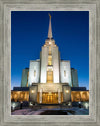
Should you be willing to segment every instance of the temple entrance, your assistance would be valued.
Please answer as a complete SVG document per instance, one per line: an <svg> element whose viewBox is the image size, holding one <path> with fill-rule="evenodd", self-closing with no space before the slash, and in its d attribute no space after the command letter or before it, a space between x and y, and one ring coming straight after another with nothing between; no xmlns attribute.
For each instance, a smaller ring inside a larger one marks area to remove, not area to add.
<svg viewBox="0 0 100 126"><path fill-rule="evenodd" d="M58 96L59 98L58 93L59 92L43 92L42 95L42 104L59 104L58 100L59 102L59 100ZM40 92L38 92L37 98L37 102L40 103ZM61 102L63 102L63 96L62 92L60 93L61 97Z"/></svg>
<svg viewBox="0 0 100 126"><path fill-rule="evenodd" d="M47 95L47 101L46 99L47 103L51 104L49 103L53 103L53 95Z"/></svg>
<svg viewBox="0 0 100 126"><path fill-rule="evenodd" d="M44 104L57 104L58 102L58 93L56 93L58 92L54 93L48 92L50 93L43 93L42 102Z"/></svg>

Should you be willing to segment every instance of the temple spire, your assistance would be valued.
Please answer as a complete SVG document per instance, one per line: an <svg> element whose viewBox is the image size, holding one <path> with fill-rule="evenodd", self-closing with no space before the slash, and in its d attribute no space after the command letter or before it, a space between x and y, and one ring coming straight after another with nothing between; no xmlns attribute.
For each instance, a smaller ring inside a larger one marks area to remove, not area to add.
<svg viewBox="0 0 100 126"><path fill-rule="evenodd" d="M51 21L51 15L49 13L49 25L48 34L48 38L51 39L52 38L52 34Z"/></svg>

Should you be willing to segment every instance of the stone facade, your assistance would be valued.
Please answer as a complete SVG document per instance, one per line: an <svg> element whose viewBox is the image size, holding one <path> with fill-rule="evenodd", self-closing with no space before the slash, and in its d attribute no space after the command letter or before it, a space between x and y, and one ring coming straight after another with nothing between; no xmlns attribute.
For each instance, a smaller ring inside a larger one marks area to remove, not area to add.
<svg viewBox="0 0 100 126"><path fill-rule="evenodd" d="M71 72L70 61L62 61L61 59L60 64L60 73L61 83L67 83L71 86L72 86L71 77Z"/></svg>
<svg viewBox="0 0 100 126"><path fill-rule="evenodd" d="M41 84L42 83L38 84L38 91L39 93L42 88L43 92L58 92L58 88L59 89L61 93L62 91L62 85L64 84L58 83L51 83L45 84L47 83ZM66 85L67 85L67 84L66 83Z"/></svg>
<svg viewBox="0 0 100 126"><path fill-rule="evenodd" d="M40 79L40 61L30 61L29 71L28 84L29 86L33 84L31 83L39 83Z"/></svg>
<svg viewBox="0 0 100 126"><path fill-rule="evenodd" d="M48 48L43 46L42 49L41 54L41 58L40 56L41 60L40 58L41 62L41 70L40 73L41 71L40 78L40 83L46 83L47 74L46 73L47 69L48 55Z"/></svg>
<svg viewBox="0 0 100 126"><path fill-rule="evenodd" d="M60 62L59 51L57 46L54 46L52 49L52 58L53 72L53 82L56 83L60 83L60 76L59 73L60 69L59 65L60 67Z"/></svg>

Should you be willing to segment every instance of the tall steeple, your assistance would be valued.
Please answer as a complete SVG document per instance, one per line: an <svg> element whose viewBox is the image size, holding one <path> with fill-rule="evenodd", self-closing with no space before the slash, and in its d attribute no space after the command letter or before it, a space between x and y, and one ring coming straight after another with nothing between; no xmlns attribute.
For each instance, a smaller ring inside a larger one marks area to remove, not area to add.
<svg viewBox="0 0 100 126"><path fill-rule="evenodd" d="M52 37L52 33L51 20L51 15L49 13L49 25L48 34L48 38L51 39L52 39L53 35Z"/></svg>
<svg viewBox="0 0 100 126"><path fill-rule="evenodd" d="M55 45L56 47L55 42L55 40L53 38L52 33L51 20L51 15L49 13L49 26L48 33L48 37L45 41L44 47L45 46Z"/></svg>

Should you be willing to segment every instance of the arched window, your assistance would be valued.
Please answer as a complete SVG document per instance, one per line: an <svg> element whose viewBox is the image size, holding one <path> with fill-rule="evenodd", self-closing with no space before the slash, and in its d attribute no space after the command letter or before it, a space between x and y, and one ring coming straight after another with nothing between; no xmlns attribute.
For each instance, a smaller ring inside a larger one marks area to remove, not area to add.
<svg viewBox="0 0 100 126"><path fill-rule="evenodd" d="M34 78L36 75L36 70L34 70Z"/></svg>
<svg viewBox="0 0 100 126"><path fill-rule="evenodd" d="M48 57L48 65L52 65L52 56L50 54Z"/></svg>
<svg viewBox="0 0 100 126"><path fill-rule="evenodd" d="M66 78L66 71L64 69L64 75Z"/></svg>

